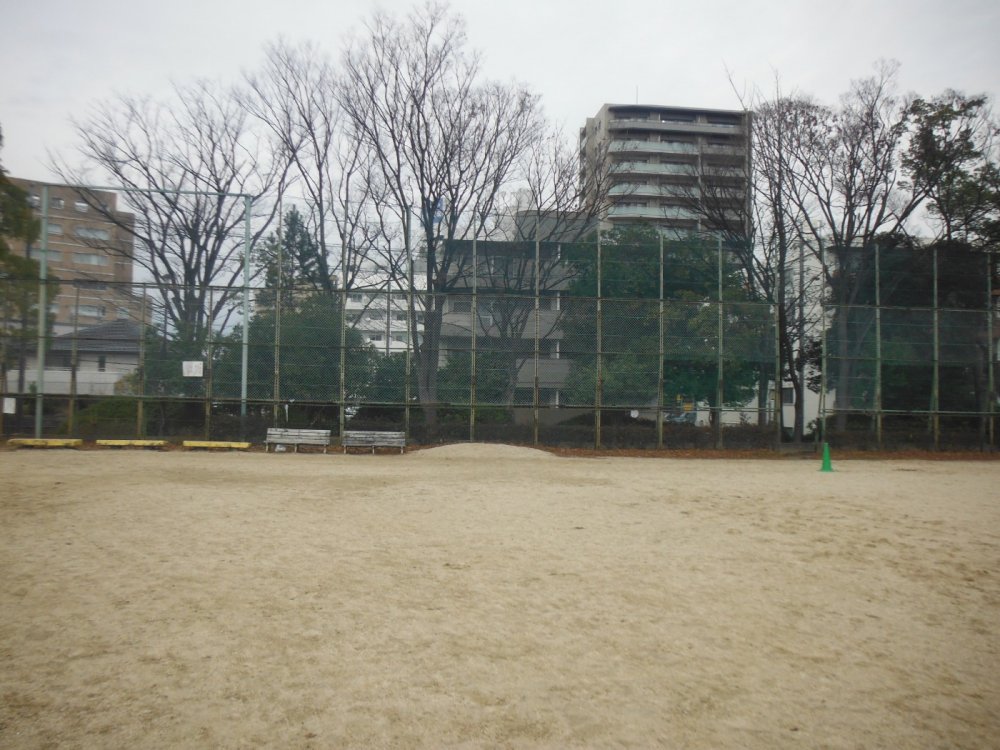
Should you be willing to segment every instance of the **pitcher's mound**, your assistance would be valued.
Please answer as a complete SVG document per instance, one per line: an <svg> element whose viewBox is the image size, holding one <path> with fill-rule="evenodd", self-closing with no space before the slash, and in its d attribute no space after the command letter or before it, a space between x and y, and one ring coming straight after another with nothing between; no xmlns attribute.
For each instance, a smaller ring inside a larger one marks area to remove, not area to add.
<svg viewBox="0 0 1000 750"><path fill-rule="evenodd" d="M535 460L549 460L557 458L548 452L532 448L502 444L482 443L460 443L419 450L409 455L415 458L442 459L468 459L486 461L500 459Z"/></svg>

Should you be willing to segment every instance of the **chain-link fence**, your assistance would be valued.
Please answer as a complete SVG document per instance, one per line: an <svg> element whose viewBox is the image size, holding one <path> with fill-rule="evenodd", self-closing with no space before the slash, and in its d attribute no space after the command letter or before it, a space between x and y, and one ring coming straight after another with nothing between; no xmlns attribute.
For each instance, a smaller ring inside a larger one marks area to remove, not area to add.
<svg viewBox="0 0 1000 750"><path fill-rule="evenodd" d="M369 272L366 285L345 289L184 287L75 281L47 282L48 317L39 326L37 282L0 282L3 435L76 436L86 438L186 438L263 440L269 426L403 430L413 443L467 440L600 448L772 448L794 437L875 448L995 448L997 318L994 303L995 256L990 252L949 247L798 252L766 283L744 266L745 255L719 241L459 242L448 245L453 272L431 277L411 272L414 284Z"/></svg>

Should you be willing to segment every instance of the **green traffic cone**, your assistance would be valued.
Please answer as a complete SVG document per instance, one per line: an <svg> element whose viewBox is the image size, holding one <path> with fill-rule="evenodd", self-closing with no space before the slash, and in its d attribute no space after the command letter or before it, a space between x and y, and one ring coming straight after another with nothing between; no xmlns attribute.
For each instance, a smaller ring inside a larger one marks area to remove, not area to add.
<svg viewBox="0 0 1000 750"><path fill-rule="evenodd" d="M831 472L833 471L830 454L829 444L824 441L823 448L822 466L820 471L825 472Z"/></svg>

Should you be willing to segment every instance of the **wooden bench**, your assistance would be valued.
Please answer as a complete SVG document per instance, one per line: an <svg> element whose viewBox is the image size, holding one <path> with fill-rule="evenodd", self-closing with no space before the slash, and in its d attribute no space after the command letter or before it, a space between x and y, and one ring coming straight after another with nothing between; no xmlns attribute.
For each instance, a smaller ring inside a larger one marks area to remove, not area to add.
<svg viewBox="0 0 1000 750"><path fill-rule="evenodd" d="M277 428L268 428L265 444L265 452L269 450L269 445L294 445L297 453L299 445L315 445L324 447L322 452L326 453L330 442L331 430L305 429Z"/></svg>
<svg viewBox="0 0 1000 750"><path fill-rule="evenodd" d="M374 455L375 447L398 447L401 453L405 451L406 441L405 432L387 431L349 431L345 430L340 441L345 454L348 447L370 447Z"/></svg>

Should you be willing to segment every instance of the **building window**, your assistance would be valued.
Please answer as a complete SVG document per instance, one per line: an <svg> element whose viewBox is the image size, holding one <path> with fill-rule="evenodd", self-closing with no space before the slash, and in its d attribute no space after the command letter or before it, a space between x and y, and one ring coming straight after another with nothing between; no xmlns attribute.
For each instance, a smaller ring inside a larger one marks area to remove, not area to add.
<svg viewBox="0 0 1000 750"><path fill-rule="evenodd" d="M95 253L74 253L74 261L78 264L84 265L107 266L109 262L107 256Z"/></svg>
<svg viewBox="0 0 1000 750"><path fill-rule="evenodd" d="M128 320L130 317L129 309L120 307L117 310L117 316L118 320Z"/></svg>
<svg viewBox="0 0 1000 750"><path fill-rule="evenodd" d="M378 342L383 342L383 334L379 333L373 333L369 335L368 340L373 343Z"/></svg>
<svg viewBox="0 0 1000 750"><path fill-rule="evenodd" d="M56 209L64 209L64 198L55 197L57 198L52 198L51 203L52 207Z"/></svg>
<svg viewBox="0 0 1000 750"><path fill-rule="evenodd" d="M94 305L80 305L77 310L79 316L98 318L102 317L104 312L104 308Z"/></svg>
<svg viewBox="0 0 1000 750"><path fill-rule="evenodd" d="M75 228L74 233L78 237L83 239L98 240L110 240L110 233L107 229L92 227L79 226Z"/></svg>
<svg viewBox="0 0 1000 750"><path fill-rule="evenodd" d="M405 333L392 333L392 341L404 343L408 341L408 335Z"/></svg>
<svg viewBox="0 0 1000 750"><path fill-rule="evenodd" d="M785 405L794 405L795 401L794 394L794 388L790 387L782 387L782 403Z"/></svg>
<svg viewBox="0 0 1000 750"><path fill-rule="evenodd" d="M63 229L61 225L53 223L49 223L47 227L48 234L53 235L63 235Z"/></svg>
<svg viewBox="0 0 1000 750"><path fill-rule="evenodd" d="M40 207L41 203L40 197L36 194L30 194L28 197L28 201L29 205L35 208Z"/></svg>
<svg viewBox="0 0 1000 750"><path fill-rule="evenodd" d="M350 302L361 303L365 300L363 294L357 293L352 293L347 295Z"/></svg>
<svg viewBox="0 0 1000 750"><path fill-rule="evenodd" d="M88 205L85 201L81 200L76 200L74 203L74 210L81 213L84 213L88 211Z"/></svg>
<svg viewBox="0 0 1000 750"><path fill-rule="evenodd" d="M395 312L393 316L393 320L400 322L405 322L407 319L407 314L404 312Z"/></svg>
<svg viewBox="0 0 1000 750"><path fill-rule="evenodd" d="M61 261L61 254L59 251L50 249L44 253L40 250L35 250L33 249L31 254L33 258L41 259L44 255L49 262L57 261Z"/></svg>
<svg viewBox="0 0 1000 750"><path fill-rule="evenodd" d="M99 355L98 360L98 371L102 372L106 372L106 355Z"/></svg>
<svg viewBox="0 0 1000 750"><path fill-rule="evenodd" d="M451 303L451 311L456 313L467 312L471 312L471 300L467 299L454 299Z"/></svg>

